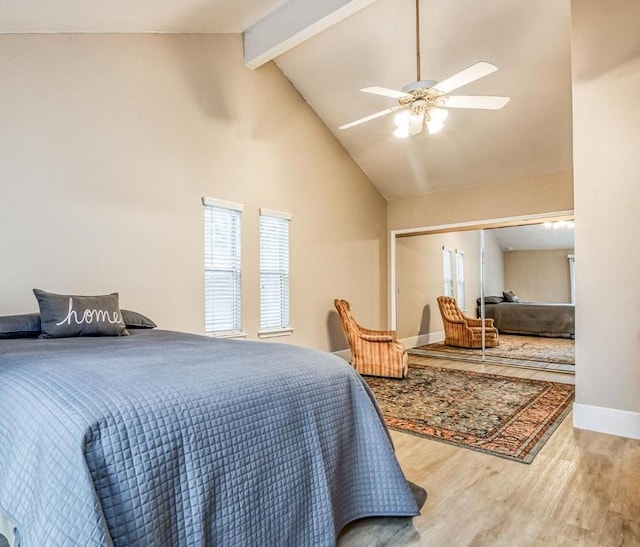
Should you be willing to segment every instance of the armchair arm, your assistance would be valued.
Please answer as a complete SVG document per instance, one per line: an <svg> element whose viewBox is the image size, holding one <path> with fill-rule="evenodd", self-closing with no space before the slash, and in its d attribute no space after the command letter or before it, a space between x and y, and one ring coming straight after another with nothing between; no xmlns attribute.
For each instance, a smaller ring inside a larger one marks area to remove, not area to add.
<svg viewBox="0 0 640 547"><path fill-rule="evenodd" d="M391 330L377 330L369 329L362 327L360 327L361 332L365 334L374 335L380 335L395 336L396 332L397 331Z"/></svg>
<svg viewBox="0 0 640 547"><path fill-rule="evenodd" d="M366 341L373 342L383 342L387 343L396 341L394 337L387 334L366 334L362 333L358 336ZM383 330L378 332L384 332Z"/></svg>
<svg viewBox="0 0 640 547"><path fill-rule="evenodd" d="M465 319L469 327L481 327L482 325L482 319L475 319L468 317L465 316ZM485 318L485 326L489 327L493 327L494 319L490 318Z"/></svg>
<svg viewBox="0 0 640 547"><path fill-rule="evenodd" d="M360 327L360 335L383 336L387 336L392 337L395 342L397 334L395 330L374 330Z"/></svg>
<svg viewBox="0 0 640 547"><path fill-rule="evenodd" d="M456 319L448 318L445 320L447 324L448 323L456 324L467 325L468 321L467 321L460 319Z"/></svg>

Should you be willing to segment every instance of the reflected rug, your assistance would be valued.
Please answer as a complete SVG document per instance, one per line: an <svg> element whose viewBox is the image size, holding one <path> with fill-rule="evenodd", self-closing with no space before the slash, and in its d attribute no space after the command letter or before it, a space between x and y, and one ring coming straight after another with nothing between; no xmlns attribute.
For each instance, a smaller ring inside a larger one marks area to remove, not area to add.
<svg viewBox="0 0 640 547"><path fill-rule="evenodd" d="M537 368L567 372L575 372L575 344L574 340L562 338L549 338L533 336L500 334L500 346L485 349L485 361L492 362ZM408 351L418 354L432 356L470 358L477 360L481 358L482 353L480 349L471 349L449 346L441 342L415 347Z"/></svg>
<svg viewBox="0 0 640 547"><path fill-rule="evenodd" d="M390 428L524 463L530 463L554 431L570 411L574 396L574 385L425 366L410 364L407 379L364 377L375 397Z"/></svg>

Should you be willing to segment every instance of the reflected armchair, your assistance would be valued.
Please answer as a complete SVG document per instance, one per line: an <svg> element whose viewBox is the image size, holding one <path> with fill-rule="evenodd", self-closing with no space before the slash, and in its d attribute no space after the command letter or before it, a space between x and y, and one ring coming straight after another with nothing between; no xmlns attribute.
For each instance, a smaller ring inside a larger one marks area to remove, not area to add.
<svg viewBox="0 0 640 547"><path fill-rule="evenodd" d="M482 319L475 319L465 316L458 307L454 298L445 296L439 296L437 300L444 325L445 335L445 344L447 345L468 348L482 348ZM499 334L497 329L493 325L493 319L485 319L485 347L495 347L499 345Z"/></svg>
<svg viewBox="0 0 640 547"><path fill-rule="evenodd" d="M396 331L390 331L372 330L361 327L354 319L348 301L337 299L333 301L340 317L345 334L347 338L352 355L351 363L360 374L366 375L401 378L406 376L408 368L408 357L402 344L396 340Z"/></svg>

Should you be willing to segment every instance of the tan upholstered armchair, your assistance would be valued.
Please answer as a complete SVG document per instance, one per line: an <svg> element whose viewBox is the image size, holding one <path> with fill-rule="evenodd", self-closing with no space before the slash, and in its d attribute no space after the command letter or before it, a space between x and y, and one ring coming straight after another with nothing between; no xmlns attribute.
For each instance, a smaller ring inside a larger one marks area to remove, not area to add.
<svg viewBox="0 0 640 547"><path fill-rule="evenodd" d="M482 348L482 319L475 319L465 316L458 307L454 298L440 295L437 299L444 326L445 334L445 344L453 346L468 348ZM494 347L499 345L499 336L498 331L493 325L493 319L485 319L485 347Z"/></svg>
<svg viewBox="0 0 640 547"><path fill-rule="evenodd" d="M401 378L406 376L408 367L407 360L408 358L403 346L396 338L396 331L379 331L363 328L356 322L351 313L349 304L346 300L335 299L334 304L340 317L352 354L351 363L360 374L366 375Z"/></svg>

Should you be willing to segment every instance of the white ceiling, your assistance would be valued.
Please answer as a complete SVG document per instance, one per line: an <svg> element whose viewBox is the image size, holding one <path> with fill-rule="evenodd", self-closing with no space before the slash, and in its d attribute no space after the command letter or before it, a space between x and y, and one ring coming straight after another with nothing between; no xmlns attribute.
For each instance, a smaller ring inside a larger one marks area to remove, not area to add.
<svg viewBox="0 0 640 547"><path fill-rule="evenodd" d="M286 4L286 0L95 0L0 0L0 33L57 32L137 33L146 32L233 33L239 33L281 5Z"/></svg>
<svg viewBox="0 0 640 547"><path fill-rule="evenodd" d="M229 32L256 31L262 43L269 43L269 31L286 52L275 59L278 65L381 192L389 199L493 182L500 182L571 169L571 128L570 0L537 1L523 0L491 0L482 3L465 0L421 0L422 78L440 81L481 59L496 64L500 70L452 94L510 95L512 101L501 111L452 110L443 130L437 135L422 134L408 139L394 138L392 115L346 130L337 130L340 125L396 104L392 100L359 92L360 87L379 85L398 89L415 80L415 0L323 0L323 4L309 4L307 0L117 0L109 2L93 0L0 0L0 32ZM323 23L314 25L303 17L314 11L326 11ZM295 27L296 21L300 26L287 35L288 27Z"/></svg>
<svg viewBox="0 0 640 547"><path fill-rule="evenodd" d="M470 2L466 0L421 0L422 78L440 81L477 61L490 61L500 70L451 94L508 95L511 102L501 111L452 110L443 130L434 136L423 134L407 139L398 139L392 136L394 125L390 115L347 130L337 130L340 125L395 104L394 100L362 93L359 88L377 85L398 89L416 79L414 0L378 0L366 8L305 42L275 61L384 195L391 198L514 179L571 169L571 107L570 10L569 1L492 0L488 2Z"/></svg>

